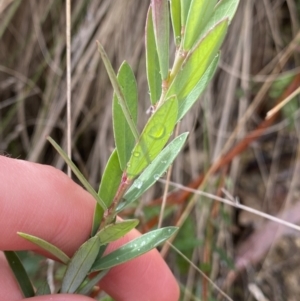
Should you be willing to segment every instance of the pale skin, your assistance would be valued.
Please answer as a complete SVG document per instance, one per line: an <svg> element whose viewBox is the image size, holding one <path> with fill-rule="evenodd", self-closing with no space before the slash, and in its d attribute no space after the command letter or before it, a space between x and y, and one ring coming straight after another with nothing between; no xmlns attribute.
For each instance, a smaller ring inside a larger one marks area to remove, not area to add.
<svg viewBox="0 0 300 301"><path fill-rule="evenodd" d="M0 155L0 250L31 250L44 254L42 250L18 236L17 231L28 233L43 238L60 248L71 257L81 244L89 237L95 201L89 194L60 171L52 167L9 158ZM179 290L177 282L166 264L157 251L153 250L144 255L129 262L112 269L99 285L117 301L177 301L179 297ZM15 301L24 299L12 275L2 252L0 251L0 292L1 300ZM93 299L76 295L53 295L30 298L25 300L46 301L87 301ZM108 246L108 252L140 235L139 231L133 230L125 237Z"/></svg>

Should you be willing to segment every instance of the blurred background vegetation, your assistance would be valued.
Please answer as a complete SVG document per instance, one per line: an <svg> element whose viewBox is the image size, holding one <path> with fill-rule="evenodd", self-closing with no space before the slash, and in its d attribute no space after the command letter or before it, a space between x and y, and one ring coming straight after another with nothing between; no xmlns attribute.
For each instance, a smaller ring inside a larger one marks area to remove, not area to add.
<svg viewBox="0 0 300 301"><path fill-rule="evenodd" d="M200 100L180 124L180 132L190 131L188 143L174 164L171 180L180 184L197 187L208 169L218 162L223 162L202 189L215 195L226 196L238 197L241 203L273 215L293 209L299 199L300 143L299 99L294 99L278 114L249 143L249 134L263 124L267 112L283 97L299 86L299 26L300 0L242 0L222 49L221 64L214 79ZM0 0L0 152L5 155L51 165L65 171L65 163L45 139L49 134L62 146L66 149L66 83L65 0ZM138 80L139 100L139 126L141 130L149 116L146 112L150 105L145 69L144 28L149 0L72 0L72 126L73 160L93 186L97 188L107 160L114 147L111 116L112 89L96 46L96 39L103 44L115 69L126 59L132 67ZM236 300L297 300L300 291L296 284L300 281L298 250L297 235L289 233L277 239L277 245L266 244L269 225L262 218L210 201L198 196L194 208L183 224L173 244L217 284ZM164 254L168 263L181 285L183 300L226 300L181 256L170 250ZM145 195L135 208L126 212L127 217L134 215L141 219L140 231L156 226L159 204L156 199L162 195L163 185L159 184ZM191 196L178 193L170 195L164 224L176 224L184 212ZM264 254L269 250L268 256L259 255L247 263L247 272L236 263L246 254L242 247L260 248L265 245ZM37 266L31 254L21 255L37 281L44 274L37 268L46 264L40 258ZM290 242L296 248L292 255L285 253L280 240L291 249ZM256 299L253 287L267 298ZM291 222L296 223L300 221L300 213ZM230 159L221 161L228 154ZM262 238L252 239L260 234Z"/></svg>

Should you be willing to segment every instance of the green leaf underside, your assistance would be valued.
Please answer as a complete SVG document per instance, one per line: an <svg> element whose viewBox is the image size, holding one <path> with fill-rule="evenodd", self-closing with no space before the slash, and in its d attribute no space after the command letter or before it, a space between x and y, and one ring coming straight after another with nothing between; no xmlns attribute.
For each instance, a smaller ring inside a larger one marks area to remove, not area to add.
<svg viewBox="0 0 300 301"><path fill-rule="evenodd" d="M152 0L152 12L154 32L160 68L160 72L162 80L167 79L169 72L169 14L168 1L164 0Z"/></svg>
<svg viewBox="0 0 300 301"><path fill-rule="evenodd" d="M47 281L45 281L37 288L36 295L37 296L46 295L50 295L51 293L51 291Z"/></svg>
<svg viewBox="0 0 300 301"><path fill-rule="evenodd" d="M116 148L112 153L108 161L103 174L98 193L99 196L103 201L108 208L110 206L116 193L120 183L122 175L122 171L120 167L118 155ZM103 216L104 210L97 203L94 213L94 217L92 231L92 236L94 236L98 230Z"/></svg>
<svg viewBox="0 0 300 301"><path fill-rule="evenodd" d="M40 247L46 251L51 254L65 264L69 264L67 263L71 260L70 259L64 252L54 245L38 237L28 234L21 232L17 232L18 235L36 245Z"/></svg>
<svg viewBox="0 0 300 301"><path fill-rule="evenodd" d="M192 0L181 0L181 25L184 29L186 24L186 23L190 7Z"/></svg>
<svg viewBox="0 0 300 301"><path fill-rule="evenodd" d="M62 282L61 293L74 293L78 288L86 277L90 270L98 254L100 246L100 241L98 237L92 237L82 245L80 247L72 258L68 266Z"/></svg>
<svg viewBox="0 0 300 301"><path fill-rule="evenodd" d="M57 143L50 137L47 137L48 140L61 156L74 173L78 179L87 190L94 198L101 207L105 210L107 209L106 205L105 204L99 197L95 190L93 188L85 178L73 162L69 159L67 155Z"/></svg>
<svg viewBox="0 0 300 301"><path fill-rule="evenodd" d="M78 294L85 295L89 295L95 285L97 285L100 280L109 272L109 269L107 269L100 272L85 284L78 292Z"/></svg>
<svg viewBox="0 0 300 301"><path fill-rule="evenodd" d="M99 251L97 255L96 260L100 259L103 255L105 251L106 250L108 245L101 245L99 249Z"/></svg>
<svg viewBox="0 0 300 301"><path fill-rule="evenodd" d="M152 105L156 104L160 97L162 90L162 82L160 73L160 69L157 51L154 33L152 14L152 10L150 5L147 16L146 31L146 63L147 77L150 94L150 99Z"/></svg>
<svg viewBox="0 0 300 301"><path fill-rule="evenodd" d="M170 4L171 16L172 24L174 35L174 39L176 46L179 46L181 39L181 7L180 0L170 0Z"/></svg>
<svg viewBox="0 0 300 301"><path fill-rule="evenodd" d="M124 245L120 248L114 251L100 259L95 262L91 270L91 272L109 268L124 263L141 255L147 252L156 247L160 244L164 242L168 239L177 231L178 227L166 227L149 232L139 237Z"/></svg>
<svg viewBox="0 0 300 301"><path fill-rule="evenodd" d="M97 232L101 224L102 219L103 217L104 211L101 206L97 203L94 212L92 225L91 236L92 238Z"/></svg>
<svg viewBox="0 0 300 301"><path fill-rule="evenodd" d="M98 50L104 63L106 70L108 74L115 93L118 97L119 103L122 108L125 117L132 133L135 138L136 142L138 140L139 134L135 124L131 115L124 96L123 93L122 89L120 86L113 68L102 45L98 42L97 41L98 46Z"/></svg>
<svg viewBox="0 0 300 301"><path fill-rule="evenodd" d="M196 46L188 55L183 64L179 72L172 83L167 93L168 96L175 94L177 97L179 103L186 98L189 93L193 90L215 57L222 43L225 36L229 21L225 20L215 26Z"/></svg>
<svg viewBox="0 0 300 301"><path fill-rule="evenodd" d="M178 112L178 121L184 117L184 116L191 108L198 99L205 89L211 80L214 75L218 65L219 61L219 53L214 59L205 72L198 82L189 94L179 103Z"/></svg>
<svg viewBox="0 0 300 301"><path fill-rule="evenodd" d="M113 125L115 141L120 163L121 169L124 170L129 159L131 155L131 152L135 144L135 138L131 131L116 94L114 94L113 101ZM135 126L137 122L137 86L134 74L131 68L127 62L123 62L119 70L117 77L118 82L122 90L124 97L125 101Z"/></svg>
<svg viewBox="0 0 300 301"><path fill-rule="evenodd" d="M18 256L14 251L4 251L4 254L9 265L15 277L24 296L26 298L34 297L35 295L34 290L27 273L24 268L23 265Z"/></svg>
<svg viewBox="0 0 300 301"><path fill-rule="evenodd" d="M214 11L212 15L208 20L205 26L202 30L199 36L199 40L210 30L218 23L222 20L227 19L229 20L229 24L230 24L237 9L240 0L222 0L216 5Z"/></svg>
<svg viewBox="0 0 300 301"><path fill-rule="evenodd" d="M132 220L126 220L117 222L113 224L110 224L99 231L96 236L100 239L100 241L101 245L106 244L107 244L118 239L122 237L137 226L139 222L136 218Z"/></svg>
<svg viewBox="0 0 300 301"><path fill-rule="evenodd" d="M168 168L172 163L182 148L187 138L188 133L183 133L167 145L152 162L135 181L133 184L125 194L124 197L124 202L117 208L117 212L120 212L123 208L127 206L136 200L148 189L165 173Z"/></svg>
<svg viewBox="0 0 300 301"><path fill-rule="evenodd" d="M193 0L190 6L184 33L183 44L183 48L185 51L190 50L198 39L202 29L210 18L213 12L214 7L217 1L218 0L203 0L201 1L197 0Z"/></svg>
<svg viewBox="0 0 300 301"><path fill-rule="evenodd" d="M128 163L126 172L129 179L132 179L141 173L144 168L149 165L162 149L169 139L169 138L173 131L176 122L178 111L178 105L176 97L172 96L163 103L155 112L150 118L147 123L144 129L138 142L134 148L130 159Z"/></svg>

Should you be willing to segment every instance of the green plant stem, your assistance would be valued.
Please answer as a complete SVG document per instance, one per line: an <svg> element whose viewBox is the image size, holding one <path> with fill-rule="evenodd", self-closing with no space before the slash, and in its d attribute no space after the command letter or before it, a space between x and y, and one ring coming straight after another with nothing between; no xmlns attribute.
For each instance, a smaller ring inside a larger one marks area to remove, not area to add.
<svg viewBox="0 0 300 301"><path fill-rule="evenodd" d="M179 48L176 53L176 55L173 66L167 79L168 80L163 81L162 86L162 93L160 99L157 104L156 107L157 108L158 107L164 102L166 94L168 89L172 83L174 79L179 72L185 59L187 55L187 52L182 50L183 49Z"/></svg>
<svg viewBox="0 0 300 301"><path fill-rule="evenodd" d="M179 72L186 57L188 53L180 48L177 51L176 55L172 69L170 73L169 80L169 85L172 83L175 77L178 73Z"/></svg>

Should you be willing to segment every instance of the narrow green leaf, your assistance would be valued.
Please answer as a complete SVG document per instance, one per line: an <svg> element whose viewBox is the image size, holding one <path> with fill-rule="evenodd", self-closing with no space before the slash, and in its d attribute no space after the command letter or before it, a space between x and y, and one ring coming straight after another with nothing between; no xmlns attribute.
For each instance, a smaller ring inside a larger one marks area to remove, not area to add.
<svg viewBox="0 0 300 301"><path fill-rule="evenodd" d="M199 40L204 36L206 35L208 31L212 29L215 25L221 21L221 20L228 19L229 23L230 24L236 12L237 8L239 4L239 0L223 0L219 2L218 2L211 17L209 19L205 26L202 30L199 36Z"/></svg>
<svg viewBox="0 0 300 301"><path fill-rule="evenodd" d="M147 16L146 29L146 40L145 38L146 44L146 63L147 77L150 94L150 99L153 106L160 98L162 90L162 82L160 73L160 69L159 62L154 33L152 14L152 10L150 5Z"/></svg>
<svg viewBox="0 0 300 301"><path fill-rule="evenodd" d="M127 171L127 175L129 179L132 179L138 175L145 167L149 165L162 149L169 139L169 138L173 131L176 122L178 111L178 105L176 97L172 96L163 103L155 112L150 118L147 123L142 133L139 141L133 150L132 155L129 161Z"/></svg>
<svg viewBox="0 0 300 301"><path fill-rule="evenodd" d="M183 133L167 145L152 162L135 181L125 194L123 198L124 202L119 205L116 212L120 212L123 208L127 206L133 202L137 199L147 190L165 173L168 168L172 163L182 148L187 138L188 133Z"/></svg>
<svg viewBox="0 0 300 301"><path fill-rule="evenodd" d="M183 64L179 72L172 83L167 93L167 96L176 95L179 103L188 96L195 87L199 81L206 70L214 59L224 39L228 26L228 20L226 19L221 22L214 27L196 46L188 55Z"/></svg>
<svg viewBox="0 0 300 301"><path fill-rule="evenodd" d="M24 267L17 254L13 251L4 251L4 254L13 273L16 279L25 298L29 298L35 296L34 290L27 273L24 268Z"/></svg>
<svg viewBox="0 0 300 301"><path fill-rule="evenodd" d="M113 102L113 125L115 141L120 163L121 169L124 170L129 159L131 155L131 152L135 144L135 138L131 131L125 116L123 112L122 108L119 103L118 97L114 93ZM127 62L123 62L119 70L117 77L118 82L122 90L124 97L125 101L133 121L136 127L137 121L137 86L135 77L133 72L131 68Z"/></svg>
<svg viewBox="0 0 300 301"><path fill-rule="evenodd" d="M106 205L104 203L99 197L98 195L93 188L85 178L73 162L68 157L68 156L54 140L50 137L47 138L47 139L62 157L64 160L72 170L76 176L82 184L87 190L94 198L101 207L105 210L107 209Z"/></svg>
<svg viewBox="0 0 300 301"><path fill-rule="evenodd" d="M101 224L102 219L103 217L104 211L101 206L97 203L94 212L92 225L91 236L92 238L97 232Z"/></svg>
<svg viewBox="0 0 300 301"><path fill-rule="evenodd" d="M51 291L47 281L45 281L37 288L36 295L37 296L46 295L50 295L51 293Z"/></svg>
<svg viewBox="0 0 300 301"><path fill-rule="evenodd" d="M196 85L189 94L185 98L180 101L178 109L178 121L184 117L184 116L198 99L203 92L214 75L218 65L219 61L219 54L218 54L211 63L205 72Z"/></svg>
<svg viewBox="0 0 300 301"><path fill-rule="evenodd" d="M92 237L82 245L80 247L73 257L68 265L67 269L62 282L61 293L74 293L78 288L86 277L92 266L98 254L100 246L100 241L98 237Z"/></svg>
<svg viewBox="0 0 300 301"><path fill-rule="evenodd" d="M181 25L182 29L180 29L184 31L186 24L187 19L190 7L192 0L181 0Z"/></svg>
<svg viewBox="0 0 300 301"><path fill-rule="evenodd" d="M175 45L178 47L180 45L181 39L181 5L180 0L170 0L170 6L171 14L172 26L173 28Z"/></svg>
<svg viewBox="0 0 300 301"><path fill-rule="evenodd" d="M184 35L183 40L183 48L185 52L191 49L197 40L203 28L212 15L214 7L217 1L218 0L193 0L191 3L186 23Z"/></svg>
<svg viewBox="0 0 300 301"><path fill-rule="evenodd" d="M112 252L100 259L95 262L91 270L91 272L109 268L124 263L137 257L147 252L156 247L160 244L164 242L172 236L178 229L177 227L166 227L149 232L139 237L124 245L120 248Z"/></svg>
<svg viewBox="0 0 300 301"><path fill-rule="evenodd" d="M152 0L152 13L154 29L154 32L156 44L158 56L161 76L162 80L166 80L168 76L169 72L169 13L168 0Z"/></svg>
<svg viewBox="0 0 300 301"><path fill-rule="evenodd" d="M77 293L83 295L89 295L92 290L94 286L96 286L103 277L106 276L109 271L109 269L107 269L100 272L85 284Z"/></svg>
<svg viewBox="0 0 300 301"><path fill-rule="evenodd" d="M126 220L117 222L113 224L110 224L99 231L96 235L100 240L101 245L106 244L107 244L118 239L122 237L137 226L139 222L136 218L132 220Z"/></svg>
<svg viewBox="0 0 300 301"><path fill-rule="evenodd" d="M122 175L122 171L120 167L119 159L118 156L116 148L112 153L108 161L103 174L99 188L98 195L108 208L110 206L116 193L120 183ZM97 203L94 213L93 223L91 236L94 236L98 230L103 216L104 210Z"/></svg>
<svg viewBox="0 0 300 301"><path fill-rule="evenodd" d="M67 264L70 260L70 259L64 252L54 245L38 237L28 234L21 232L17 232L18 235L27 240L31 242L40 247L51 254L62 262L62 263Z"/></svg>
<svg viewBox="0 0 300 301"><path fill-rule="evenodd" d="M98 46L98 50L104 63L107 72L109 77L115 93L118 97L119 103L123 111L125 117L132 133L135 138L136 142L138 140L139 134L135 123L133 118L127 105L126 100L121 87L120 86L115 73L110 62L106 53L102 45L97 41Z"/></svg>
<svg viewBox="0 0 300 301"><path fill-rule="evenodd" d="M221 0L216 6L214 16L213 14L213 18L217 21L218 21L222 19L227 18L229 19L229 22L230 24L235 14L239 4L240 0Z"/></svg>

